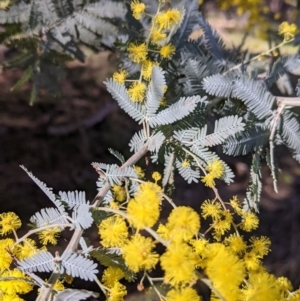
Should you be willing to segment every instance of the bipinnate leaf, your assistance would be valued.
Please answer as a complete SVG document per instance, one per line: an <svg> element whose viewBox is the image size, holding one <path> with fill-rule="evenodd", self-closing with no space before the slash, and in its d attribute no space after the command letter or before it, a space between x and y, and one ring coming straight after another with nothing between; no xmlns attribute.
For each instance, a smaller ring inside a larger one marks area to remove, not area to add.
<svg viewBox="0 0 300 301"><path fill-rule="evenodd" d="M84 191L79 191L75 190L77 191L72 191L64 192L60 191L59 193L61 200L62 201L68 204L69 209L74 209L72 208L77 207L83 204L86 204L86 200L85 193Z"/></svg>
<svg viewBox="0 0 300 301"><path fill-rule="evenodd" d="M138 103L134 102L131 101L128 93L124 85L118 83L112 79L109 79L103 83L106 85L106 86L109 93L111 93L112 97L116 100L121 108L131 117L140 124L143 121L144 117L144 113L145 109Z"/></svg>
<svg viewBox="0 0 300 301"><path fill-rule="evenodd" d="M96 275L98 272L97 268L97 264L95 263L91 260L82 256L82 255L70 252L65 251L62 256L61 259L61 273L65 273L69 275L74 277L78 277L85 280L89 280L92 281L96 279Z"/></svg>
<svg viewBox="0 0 300 301"><path fill-rule="evenodd" d="M73 226L71 229L75 228L80 229L86 229L90 228L93 222L92 213L90 212L89 203L85 204L82 204L74 208L74 210L72 214Z"/></svg>
<svg viewBox="0 0 300 301"><path fill-rule="evenodd" d="M55 266L54 259L54 258L50 252L46 251L41 251L37 253L20 261L18 261L19 269L25 272L51 272L53 271Z"/></svg>

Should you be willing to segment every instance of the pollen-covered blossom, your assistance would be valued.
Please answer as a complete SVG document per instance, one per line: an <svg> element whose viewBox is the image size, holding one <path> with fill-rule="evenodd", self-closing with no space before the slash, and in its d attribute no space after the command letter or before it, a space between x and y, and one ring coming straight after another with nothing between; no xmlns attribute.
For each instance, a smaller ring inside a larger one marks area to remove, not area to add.
<svg viewBox="0 0 300 301"><path fill-rule="evenodd" d="M164 277L164 281L169 284L176 287L182 284L187 284L192 282L195 278L194 271L199 262L199 258L197 254L193 250L191 247L184 243L180 243L174 242L169 245L165 253L161 256L160 260L161 266L165 273Z"/></svg>
<svg viewBox="0 0 300 301"><path fill-rule="evenodd" d="M36 242L33 240L29 238L28 237L25 241L17 245L14 249L16 256L19 260L23 260L23 259L31 256L35 254L39 251L37 247L36 246Z"/></svg>
<svg viewBox="0 0 300 301"><path fill-rule="evenodd" d="M276 279L276 282L277 284L280 288L280 290L285 291L292 291L293 289L293 287L291 281L285 277L280 277Z"/></svg>
<svg viewBox="0 0 300 301"><path fill-rule="evenodd" d="M139 179L140 178L144 178L145 174L145 173L141 167L139 166L134 166L134 170L136 173Z"/></svg>
<svg viewBox="0 0 300 301"><path fill-rule="evenodd" d="M165 59L171 59L171 57L175 54L175 50L176 50L174 46L172 44L169 44L162 46L159 52L161 57Z"/></svg>
<svg viewBox="0 0 300 301"><path fill-rule="evenodd" d="M126 192L125 188L119 185L117 185L115 184L112 188L112 190L114 194L114 199L119 202L122 202L126 200Z"/></svg>
<svg viewBox="0 0 300 301"><path fill-rule="evenodd" d="M189 241L189 242L193 247L194 251L199 255L201 255L206 256L208 241L205 239L194 239Z"/></svg>
<svg viewBox="0 0 300 301"><path fill-rule="evenodd" d="M125 276L124 272L119 268L111 266L104 271L102 278L102 281L105 286L109 287L109 288L114 286L115 282L119 281L121 279Z"/></svg>
<svg viewBox="0 0 300 301"><path fill-rule="evenodd" d="M6 212L8 213L4 213L0 214L0 234L3 235L7 234L21 227L21 221L19 217L13 212Z"/></svg>
<svg viewBox="0 0 300 301"><path fill-rule="evenodd" d="M250 273L249 278L246 283L243 287L241 291L244 300L251 301L255 301L257 300L262 301L277 300L281 300L280 295L280 289L276 282L276 278L272 275L265 272L259 272L257 273Z"/></svg>
<svg viewBox="0 0 300 301"><path fill-rule="evenodd" d="M146 43L139 43L141 44L135 43L130 43L127 49L127 50L129 53L129 57L133 62L137 63L141 63L146 60L147 56L147 47Z"/></svg>
<svg viewBox="0 0 300 301"><path fill-rule="evenodd" d="M127 208L128 220L135 228L142 229L146 227L152 227L157 221L159 217L160 211L160 205L162 198L162 190L157 184L150 182L146 182L141 184L138 188L136 194L135 192L134 198L129 201Z"/></svg>
<svg viewBox="0 0 300 301"><path fill-rule="evenodd" d="M250 240L251 245L252 249L251 251L261 257L262 257L268 254L270 250L270 248L271 242L269 238L265 236L260 236L262 237L251 237Z"/></svg>
<svg viewBox="0 0 300 301"><path fill-rule="evenodd" d="M221 216L222 212L222 208L220 203L216 201L214 202L210 200L206 200L202 203L201 208L202 212L201 216L205 219L210 216L211 217L214 219L219 219Z"/></svg>
<svg viewBox="0 0 300 301"><path fill-rule="evenodd" d="M130 99L134 102L142 102L145 96L146 89L146 85L143 83L138 81L134 81L128 90L128 95L129 93Z"/></svg>
<svg viewBox="0 0 300 301"><path fill-rule="evenodd" d="M142 4L139 0L132 0L131 4L130 6L133 13L133 17L138 20L142 17L142 15L144 12L146 8L146 6L143 2Z"/></svg>
<svg viewBox="0 0 300 301"><path fill-rule="evenodd" d="M125 84L124 83L128 75L128 72L124 70L120 69L122 70L118 70L120 71L114 73L113 75L113 79L117 82L121 84Z"/></svg>
<svg viewBox="0 0 300 301"><path fill-rule="evenodd" d="M142 76L144 80L149 81L151 78L153 66L157 65L157 63L149 60L147 60L143 62L142 71Z"/></svg>
<svg viewBox="0 0 300 301"><path fill-rule="evenodd" d="M123 245L127 239L128 235L128 229L126 224L124 220L119 216L112 216L105 219L100 223L99 227L100 243L105 247L118 247Z"/></svg>
<svg viewBox="0 0 300 301"><path fill-rule="evenodd" d="M148 182L143 182L138 188L134 196L136 197L134 198L139 198L143 199L147 198L149 202L153 202L159 205L161 203L162 199L162 188L158 185L156 183Z"/></svg>
<svg viewBox="0 0 300 301"><path fill-rule="evenodd" d="M126 287L120 283L119 282L115 282L113 286L111 287L106 299L106 301L123 301L124 299L124 297L127 293Z"/></svg>
<svg viewBox="0 0 300 301"><path fill-rule="evenodd" d="M169 233L169 239L173 241L186 241L190 240L193 236L197 235L200 229L200 218L196 211L189 207L185 206L180 206L173 209L168 218L168 223L167 221L166 227Z"/></svg>
<svg viewBox="0 0 300 301"><path fill-rule="evenodd" d="M8 295L23 294L25 294L29 292L33 289L33 285L28 282L30 278L26 276L23 272L17 269L12 269L14 270L7 270L2 272L1 274L1 278L10 277L13 279L5 281L0 281L0 291ZM14 279L12 278L17 278L19 279Z"/></svg>
<svg viewBox="0 0 300 301"><path fill-rule="evenodd" d="M213 174L211 173L207 173L206 175L201 177L201 182L205 184L205 186L210 187L210 188L215 187L215 178Z"/></svg>
<svg viewBox="0 0 300 301"><path fill-rule="evenodd" d="M219 160L214 158L211 162L209 162L206 168L207 171L213 174L215 178L221 178L223 176L224 172L224 166L223 162Z"/></svg>
<svg viewBox="0 0 300 301"><path fill-rule="evenodd" d="M278 34L283 36L285 41L288 41L292 39L297 34L298 30L297 25L293 23L291 24L290 25L287 21L281 23L278 29Z"/></svg>
<svg viewBox="0 0 300 301"><path fill-rule="evenodd" d="M162 28L154 27L151 32L151 34L150 39L153 44L155 44L159 45L159 43L160 43L167 38L166 32L165 34L162 30Z"/></svg>
<svg viewBox="0 0 300 301"><path fill-rule="evenodd" d="M61 234L61 230L59 228L55 227L51 228L49 228L38 232L38 236L40 241L43 245L47 245L49 243L55 245L57 244L57 240L60 234Z"/></svg>
<svg viewBox="0 0 300 301"><path fill-rule="evenodd" d="M180 22L182 15L180 11L176 9L170 9L165 12L162 12L157 15L155 19L155 24L159 26L160 28L165 29L172 29L170 28L176 25Z"/></svg>
<svg viewBox="0 0 300 301"><path fill-rule="evenodd" d="M206 168L206 170L209 172L204 176L203 176L201 181L206 185L206 186L211 188L215 186L215 179L220 179L224 174L225 169L224 166L223 162L219 160L214 158L211 162L209 162Z"/></svg>
<svg viewBox="0 0 300 301"><path fill-rule="evenodd" d="M230 204L234 211L239 215L241 215L243 211L241 207L241 205L239 201L238 200L237 196L233 196L230 200Z"/></svg>
<svg viewBox="0 0 300 301"><path fill-rule="evenodd" d="M154 179L156 183L162 178L161 174L158 172L153 172L152 175L153 180Z"/></svg>
<svg viewBox="0 0 300 301"><path fill-rule="evenodd" d="M151 238L147 238L140 235L141 234L137 234L132 237L132 239L125 244L121 249L122 255L127 265L133 272L137 272L141 270L150 270L154 268L157 263L159 258L158 254L151 251L155 246L155 242Z"/></svg>
<svg viewBox="0 0 300 301"><path fill-rule="evenodd" d="M206 263L206 267L205 271L214 286L226 300L239 300L238 296L239 292L238 289L244 278L246 274L244 263L239 259L240 258L229 251L226 247L220 247L214 251L212 255L207 257ZM228 282L223 280L228 279Z"/></svg>
<svg viewBox="0 0 300 301"><path fill-rule="evenodd" d="M249 232L257 228L259 223L259 219L258 218L254 213L250 212L243 212L243 220L241 224L240 223L240 228L247 232Z"/></svg>
<svg viewBox="0 0 300 301"><path fill-rule="evenodd" d="M187 300L199 301L201 300L199 296L195 290L189 287L184 287L186 288L174 289L170 290L167 294L166 297L168 301L189 301Z"/></svg>
<svg viewBox="0 0 300 301"><path fill-rule="evenodd" d="M260 258L260 257L256 256L258 255L250 251L244 254L243 260L248 271L255 271L259 269L261 263Z"/></svg>
<svg viewBox="0 0 300 301"><path fill-rule="evenodd" d="M157 221L159 217L160 213L160 209L159 204L149 201L151 200L147 198L143 199L139 197L135 197L129 201L127 208L128 217L128 221L136 228L138 229L142 229L146 227L152 227Z"/></svg>
<svg viewBox="0 0 300 301"><path fill-rule="evenodd" d="M243 239L243 237L235 233L233 234L232 234L224 240L225 243L232 252L236 253L240 253L245 251L247 247L247 245Z"/></svg>
<svg viewBox="0 0 300 301"><path fill-rule="evenodd" d="M11 252L12 254L12 249L14 244L14 240L9 238L7 239L1 239L0 242L0 271L3 270L8 269L12 262L12 257L10 253Z"/></svg>

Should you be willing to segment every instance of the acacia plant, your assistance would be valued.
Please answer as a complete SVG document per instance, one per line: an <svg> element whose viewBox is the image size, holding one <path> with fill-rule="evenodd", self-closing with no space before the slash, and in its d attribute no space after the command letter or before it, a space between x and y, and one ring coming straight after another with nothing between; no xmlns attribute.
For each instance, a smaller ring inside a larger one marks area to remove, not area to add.
<svg viewBox="0 0 300 301"><path fill-rule="evenodd" d="M110 151L120 161L119 165L94 162L92 166L99 175L98 192L91 203L86 199L84 191L61 192L56 194L23 166L22 168L53 202L53 208L43 208L30 218L32 229L20 237L17 232L21 224L21 219L12 212L0 214L1 236L12 233L12 237L0 239L0 300L23 300L19 296L39 287L37 301L62 300L84 300L91 296L116 301L122 300L126 295L126 287L123 280L138 280L138 290L143 290L146 285L152 286L160 299L170 301L201 300L201 291L195 289L197 282L203 282L211 291L210 300L290 300L300 300L300 290L294 290L290 281L284 277L276 278L263 267L262 260L270 251L270 239L264 236L245 239L243 235L256 229L259 223L258 213L261 188L261 164L264 159L270 167L276 191L277 185L276 145L285 144L296 160L300 159L300 127L292 106L299 105L299 98L275 97L270 91L271 84L289 73L297 74L299 59L298 54L278 58L271 72L262 79L257 72L248 72L248 66L261 56L244 59L239 49L228 50L219 36L198 10L198 1L176 1L173 5L166 1L146 3L133 0L125 17L132 21L132 16L143 30L136 31L134 36L125 36L116 44L122 55L120 68L105 84L112 97L127 114L141 125L141 130L134 134L128 145L133 154L127 161L119 151ZM72 36L72 27L79 24L78 33L84 28L95 30L75 9L53 18L53 10L69 5L68 1L41 0L16 4L0 16L6 22L20 22L24 31L32 16L50 6L49 20L58 22L59 26L48 28L47 34L53 38L67 28L68 37ZM234 173L211 147L221 145L225 153L232 156L252 154L251 175L245 199L240 201L235 195L226 200L217 188L218 180L230 185L234 179ZM175 171L189 183L196 182L213 190L214 197L206 200L200 199L196 210L188 206L177 206L172 198ZM154 171L151 179L146 179L139 162L149 151L152 162L164 164L163 174ZM74 234L65 250L52 254L46 246L58 243L60 233L68 228ZM74 277L97 282L99 293L68 287ZM267 53L294 41L297 27L283 22L279 33L284 35L284 41ZM86 238L84 233L94 222L98 228L100 248ZM173 207L165 223L160 221L160 214L164 201ZM203 33L196 41L189 41L190 34L199 27ZM97 8L98 2L90 3L75 1L82 10L86 4ZM164 282L167 293L163 295L156 282ZM14 12L24 8L23 18L12 17ZM50 26L44 14L38 21L44 26ZM103 8L103 15L110 18L109 4ZM106 268L101 276L98 271L98 265ZM47 272L51 275L45 279L38 272ZM209 227L203 226L203 220L209 220ZM157 252L157 245L163 245L163 251ZM154 270L160 266L160 277ZM32 239L38 234L39 244ZM111 2L112 8L118 2ZM61 51L69 51L62 46Z"/></svg>

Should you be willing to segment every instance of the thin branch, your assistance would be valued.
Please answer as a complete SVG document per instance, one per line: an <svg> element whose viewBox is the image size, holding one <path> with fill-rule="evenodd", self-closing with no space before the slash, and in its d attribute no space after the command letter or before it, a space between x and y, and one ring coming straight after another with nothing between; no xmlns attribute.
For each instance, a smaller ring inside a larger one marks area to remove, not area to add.
<svg viewBox="0 0 300 301"><path fill-rule="evenodd" d="M15 245L14 243L13 247L25 240L26 238L35 233L42 231L46 229L57 227L70 227L74 225L70 224L50 224L52 225L47 225L39 228L28 231L25 235L20 238L16 240Z"/></svg>

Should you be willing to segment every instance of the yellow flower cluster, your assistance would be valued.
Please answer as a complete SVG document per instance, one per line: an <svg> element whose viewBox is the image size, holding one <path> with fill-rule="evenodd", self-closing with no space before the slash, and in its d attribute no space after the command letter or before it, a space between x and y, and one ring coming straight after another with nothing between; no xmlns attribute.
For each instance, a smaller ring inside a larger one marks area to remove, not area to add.
<svg viewBox="0 0 300 301"><path fill-rule="evenodd" d="M162 189L156 183L142 182L128 204L126 218L133 228L128 229L124 220L117 213L103 221L100 225L99 231L101 238L100 242L103 246L120 248L123 257L127 267L135 273L142 271L147 274L159 263L163 273L163 280L171 287L164 298L169 301L194 300L202 300L192 286L200 277L198 272L200 268L212 286L212 300L256 300L269 301L269 297L273 300L292 301L289 297L293 289L291 283L284 277L277 278L265 270L262 265L262 260L270 251L270 241L266 236L257 237L252 235L248 241L244 239L239 231L251 231L258 226L258 219L256 215L241 208L237 197L232 197L227 204L231 207L231 210L217 200L208 200L204 201L199 212L188 206L175 206L169 215L166 222L159 224L156 231L149 229L154 227L158 220L159 212L163 194ZM107 299L113 301L122 299L125 293L125 288L118 282L124 275L122 271L111 267L104 272L102 282L110 289ZM222 165L215 161L208 165L207 170L219 177L223 174ZM154 249L157 243L163 243L166 248L160 256ZM212 220L207 229L202 229L201 219ZM153 237L146 237L139 233L140 229L146 229ZM156 171L152 176L157 183L161 177ZM124 225L119 230L116 226L117 220ZM300 292L296 291L292 295L299 296ZM228 232L233 228L235 233ZM141 281L140 287L144 287Z"/></svg>
<svg viewBox="0 0 300 301"><path fill-rule="evenodd" d="M125 70L121 69L113 74L113 79L118 83L126 86L128 94L131 100L130 101L144 103L148 83L151 79L152 71L153 67L160 64L157 54L159 54L160 60L170 60L176 51L175 46L168 42L168 38L174 28L179 25L182 19L182 12L177 9L166 9L162 11L160 10L161 6L155 15L150 15L146 13L147 6L141 0L132 0L130 6L134 18L138 20L142 18L142 16L147 14L152 20L151 27L149 31L149 35L145 42L137 41L130 42L127 47L127 51L129 59L140 65L140 75L138 79L129 79L129 73ZM131 83L127 85L130 81Z"/></svg>
<svg viewBox="0 0 300 301"><path fill-rule="evenodd" d="M105 247L113 247L122 246L125 242L128 236L128 231L126 223L121 217L117 216L113 216L105 219L100 223L99 228L99 233L101 240L100 239L101 244Z"/></svg>
<svg viewBox="0 0 300 301"><path fill-rule="evenodd" d="M22 243L15 245L15 240L9 238L4 239L0 239L0 271L1 279L7 279L0 282L0 300L23 300L17 295L21 294L25 294L29 292L33 289L33 281L31 284L31 279L18 269L10 269L14 258L21 260L30 256L38 252L34 241L28 238ZM21 227L21 220L14 212L10 212L0 214L0 235L3 236L13 232L16 238L16 230Z"/></svg>
<svg viewBox="0 0 300 301"><path fill-rule="evenodd" d="M283 36L284 40L287 41L291 40L297 34L298 30L298 29L295 23L290 24L287 22L282 22L279 27L278 30L278 34Z"/></svg>
<svg viewBox="0 0 300 301"><path fill-rule="evenodd" d="M134 227L138 229L142 229L146 227L152 227L157 221L159 217L160 211L160 206L162 199L162 190L157 184L149 182L145 182L140 185L133 199L130 200L127 207L127 212L129 216L128 220Z"/></svg>
<svg viewBox="0 0 300 301"><path fill-rule="evenodd" d="M21 239L18 241L17 231L21 226L21 219L13 212L0 213L0 235L4 236L13 232L14 239L9 238L5 239L0 239L0 274L1 278L0 285L0 301L6 301L13 300L20 301L24 301L24 299L20 298L18 294L26 294L32 290L34 286L34 281L23 272L17 269L11 269L13 260L23 260L32 256L43 249L38 248L35 241L29 238ZM57 237L61 231L58 227L53 227L44 229L37 233L40 241L43 246L49 243L56 244L57 242ZM54 286L55 291L63 290L64 286L61 281L57 281Z"/></svg>
<svg viewBox="0 0 300 301"><path fill-rule="evenodd" d="M109 287L109 292L107 295L107 300L114 301L123 300L123 299L127 292L125 286L118 281L120 280L125 276L123 271L121 269L114 267L108 267L104 272L102 278L102 282L108 289Z"/></svg>
<svg viewBox="0 0 300 301"><path fill-rule="evenodd" d="M215 186L215 179L221 179L224 174L224 172L225 170L223 162L214 158L211 162L209 162L206 168L206 170L209 172L204 176L203 176L201 180L206 186L211 188Z"/></svg>

